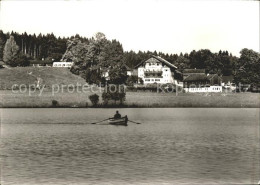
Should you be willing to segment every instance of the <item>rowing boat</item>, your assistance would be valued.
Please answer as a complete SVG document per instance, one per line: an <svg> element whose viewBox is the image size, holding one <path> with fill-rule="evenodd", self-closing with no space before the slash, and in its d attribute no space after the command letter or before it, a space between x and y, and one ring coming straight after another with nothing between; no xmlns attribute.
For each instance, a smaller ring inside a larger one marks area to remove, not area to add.
<svg viewBox="0 0 260 185"><path fill-rule="evenodd" d="M123 116L125 117L119 118L114 119L116 118L110 118L108 119L108 123L112 125L118 125L127 126L128 119L127 116Z"/></svg>

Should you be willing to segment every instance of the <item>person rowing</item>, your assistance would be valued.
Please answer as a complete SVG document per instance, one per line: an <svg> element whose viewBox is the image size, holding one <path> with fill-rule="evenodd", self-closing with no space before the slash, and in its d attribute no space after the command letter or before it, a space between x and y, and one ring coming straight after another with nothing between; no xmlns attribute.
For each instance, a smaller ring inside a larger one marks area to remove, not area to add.
<svg viewBox="0 0 260 185"><path fill-rule="evenodd" d="M120 119L121 118L121 114L119 114L119 111L116 111L116 114L114 115L114 119Z"/></svg>

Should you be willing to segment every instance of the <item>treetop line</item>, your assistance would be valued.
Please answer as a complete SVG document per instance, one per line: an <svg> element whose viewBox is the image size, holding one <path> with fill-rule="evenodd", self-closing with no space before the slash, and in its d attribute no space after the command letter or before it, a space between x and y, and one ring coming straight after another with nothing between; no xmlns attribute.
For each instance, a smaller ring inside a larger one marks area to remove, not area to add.
<svg viewBox="0 0 260 185"><path fill-rule="evenodd" d="M227 51L220 51L217 53L213 53L208 49L194 50L189 53L171 54L154 51L153 52L149 51L145 52L124 51L121 43L116 40L108 40L103 33L98 33L92 38L81 37L78 34L69 38L56 37L53 33L45 35L39 34L38 36L25 33L20 34L15 32L8 33L4 33L0 29L0 61L4 61L7 65L14 66L25 66L30 65L30 61L36 60L57 61L71 61L75 64L71 69L72 72L81 76L91 83L99 83L102 79L100 74L102 69L111 68L111 79L115 84L120 83L126 80L125 69L121 70L123 64L131 68L133 68L141 62L147 59L152 55L160 56L171 63L178 67L178 70L182 72L183 69L205 69L206 73L213 73L226 76L233 75L238 82L245 83L259 83L260 79L260 66L259 53L249 49L242 49L238 58Z"/></svg>

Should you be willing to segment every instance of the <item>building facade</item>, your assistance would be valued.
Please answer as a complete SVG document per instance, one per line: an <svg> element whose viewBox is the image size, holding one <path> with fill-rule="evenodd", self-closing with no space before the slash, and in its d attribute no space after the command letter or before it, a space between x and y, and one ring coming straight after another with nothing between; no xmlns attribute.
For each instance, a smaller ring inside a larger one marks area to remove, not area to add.
<svg viewBox="0 0 260 185"><path fill-rule="evenodd" d="M141 84L140 79L142 80L144 84L149 84L158 83L167 84L165 83L177 84L178 82L177 78L175 78L177 71L177 67L164 59L160 57L156 56L150 56L152 57L142 62L136 66L139 80L139 84L140 82Z"/></svg>
<svg viewBox="0 0 260 185"><path fill-rule="evenodd" d="M53 65L53 67L62 67L71 68L73 64L73 62L54 62Z"/></svg>
<svg viewBox="0 0 260 185"><path fill-rule="evenodd" d="M53 65L53 61L51 60L30 60L30 66L35 67L52 67Z"/></svg>
<svg viewBox="0 0 260 185"><path fill-rule="evenodd" d="M205 70L206 69L184 69L183 72L183 79L184 79L191 75L204 75L206 73Z"/></svg>
<svg viewBox="0 0 260 185"><path fill-rule="evenodd" d="M185 92L222 92L221 79L217 74L208 74L198 73L196 74L191 74L188 76L183 80L184 84L184 88Z"/></svg>

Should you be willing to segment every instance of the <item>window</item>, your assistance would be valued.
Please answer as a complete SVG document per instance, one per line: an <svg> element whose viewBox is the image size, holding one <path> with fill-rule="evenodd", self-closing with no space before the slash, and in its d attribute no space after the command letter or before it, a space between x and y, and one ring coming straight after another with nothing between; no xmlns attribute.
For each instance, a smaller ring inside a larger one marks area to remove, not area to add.
<svg viewBox="0 0 260 185"><path fill-rule="evenodd" d="M155 79L155 81L160 81L160 79Z"/></svg>
<svg viewBox="0 0 260 185"><path fill-rule="evenodd" d="M150 81L150 79L145 79L145 81Z"/></svg>

